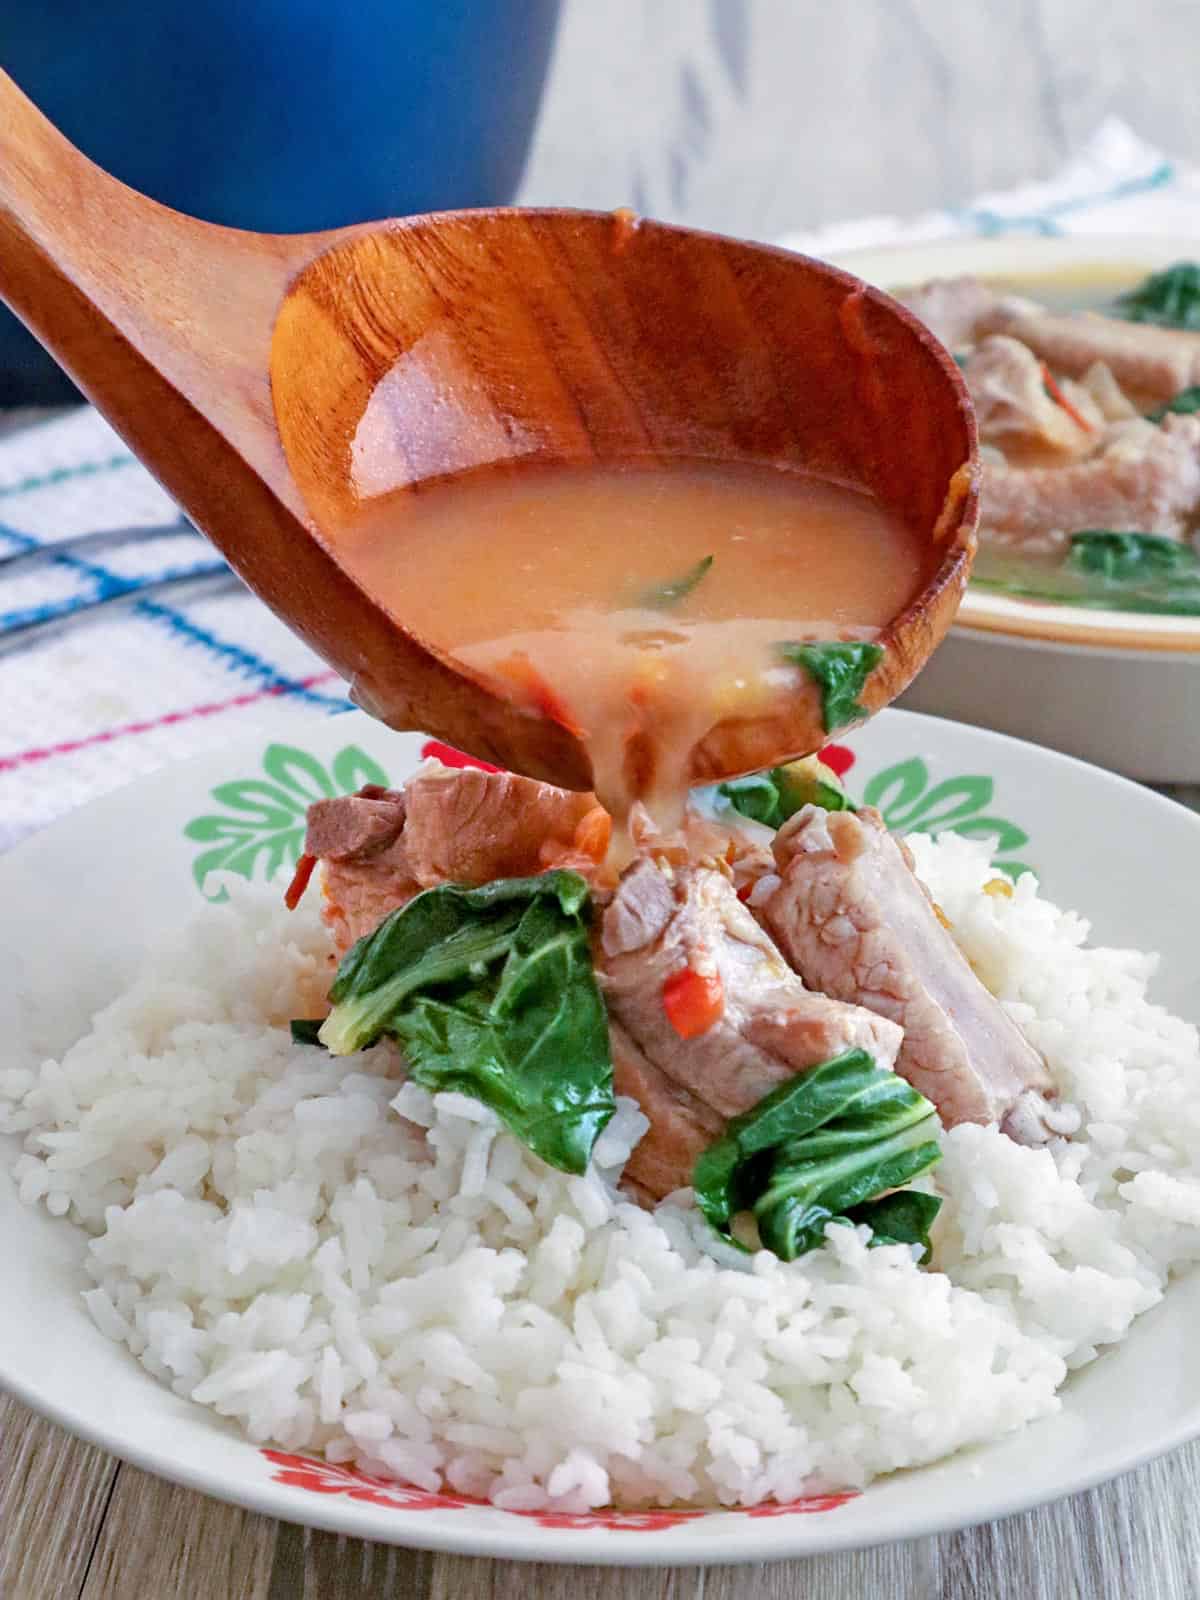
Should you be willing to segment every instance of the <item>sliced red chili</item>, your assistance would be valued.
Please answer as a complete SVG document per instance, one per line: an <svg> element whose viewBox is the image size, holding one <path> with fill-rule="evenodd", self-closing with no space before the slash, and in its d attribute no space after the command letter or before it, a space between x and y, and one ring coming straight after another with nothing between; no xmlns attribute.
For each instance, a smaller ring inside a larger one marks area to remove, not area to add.
<svg viewBox="0 0 1200 1600"><path fill-rule="evenodd" d="M305 853L300 856L294 873L285 893L284 902L289 911L296 909L308 886L318 859L315 855Z"/></svg>
<svg viewBox="0 0 1200 1600"><path fill-rule="evenodd" d="M700 1036L713 1027L722 1017L724 1010L723 984L719 975L707 975L686 967L666 980L662 993L663 1005L672 1027L682 1039L689 1040Z"/></svg>
<svg viewBox="0 0 1200 1600"><path fill-rule="evenodd" d="M492 773L499 772L501 768L465 753L436 740L428 740L422 745L421 754L423 758L432 758L438 760L444 765L457 769L474 768Z"/></svg>
<svg viewBox="0 0 1200 1600"><path fill-rule="evenodd" d="M1044 385L1048 394L1072 419L1080 428L1087 432L1094 431L1093 426L1066 396L1054 378L1047 364L1043 362L1041 368Z"/></svg>

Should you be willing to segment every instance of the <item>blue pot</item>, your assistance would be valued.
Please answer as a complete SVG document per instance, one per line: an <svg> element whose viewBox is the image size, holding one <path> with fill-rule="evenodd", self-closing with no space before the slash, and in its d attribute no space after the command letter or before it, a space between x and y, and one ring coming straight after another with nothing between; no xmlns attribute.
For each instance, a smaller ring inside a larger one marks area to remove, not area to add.
<svg viewBox="0 0 1200 1600"><path fill-rule="evenodd" d="M92 159L133 187L179 210L219 223L263 231L297 232L431 210L507 203L519 181L542 89L560 0L207 0L203 3L151 5L142 0L6 0L0 20L0 63L53 122ZM72 395L68 379L16 321L0 307L0 405Z"/></svg>

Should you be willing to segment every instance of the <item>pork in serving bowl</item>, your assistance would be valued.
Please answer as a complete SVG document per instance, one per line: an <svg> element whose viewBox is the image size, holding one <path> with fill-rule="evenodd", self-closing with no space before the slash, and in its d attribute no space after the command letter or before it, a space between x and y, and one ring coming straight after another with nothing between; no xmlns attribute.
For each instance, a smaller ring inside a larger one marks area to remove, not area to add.
<svg viewBox="0 0 1200 1600"><path fill-rule="evenodd" d="M1058 280L1047 290L1034 279L1020 287L970 274L941 278L896 293L956 355L974 402L984 457L979 557L972 581L1001 592L1103 610L1200 617L1200 566L1195 551L1200 508L1200 263L1180 260L1119 291L1084 280L1074 291Z"/></svg>

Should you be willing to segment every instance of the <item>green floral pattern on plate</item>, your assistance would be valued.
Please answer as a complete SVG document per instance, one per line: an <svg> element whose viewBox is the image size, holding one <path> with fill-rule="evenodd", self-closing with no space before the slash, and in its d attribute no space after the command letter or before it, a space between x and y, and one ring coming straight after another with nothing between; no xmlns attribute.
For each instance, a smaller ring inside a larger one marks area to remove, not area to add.
<svg viewBox="0 0 1200 1600"><path fill-rule="evenodd" d="M995 866L1013 879L1032 869L1025 863L1011 858L1008 853L1023 848L1029 841L1028 834L1014 823L988 813L994 794L994 780L984 775L961 775L930 785L930 775L924 760L914 757L881 770L867 782L862 792L863 803L878 808L889 828L898 833L922 832L934 835L950 831L969 838L987 840L991 845Z"/></svg>
<svg viewBox="0 0 1200 1600"><path fill-rule="evenodd" d="M357 745L346 745L327 765L310 753L292 745L270 744L262 755L262 777L241 778L217 785L210 794L222 809L196 817L185 828L186 837L205 847L195 857L192 868L196 885L212 900L225 898L223 889L210 894L204 886L208 875L218 870L268 882L295 867L303 845L306 808L312 801L354 792L366 784L388 785L384 769ZM983 774L954 776L931 784L928 766L917 756L884 768L866 780L861 801L878 809L895 832L950 832L990 842L997 869L1014 879L1031 868L1011 855L1029 843L1029 835L1017 825L991 812L995 781ZM853 754L845 749L843 767L854 763Z"/></svg>
<svg viewBox="0 0 1200 1600"><path fill-rule="evenodd" d="M204 883L211 872L222 871L268 882L295 866L304 842L306 809L315 800L353 793L366 784L388 785L387 775L377 762L356 745L347 745L333 757L328 767L310 753L291 745L269 744L262 758L263 777L243 778L219 784L210 793L222 810L196 817L184 827L186 837L205 846L192 863L193 879L208 899L219 900L227 897L224 888L210 895Z"/></svg>

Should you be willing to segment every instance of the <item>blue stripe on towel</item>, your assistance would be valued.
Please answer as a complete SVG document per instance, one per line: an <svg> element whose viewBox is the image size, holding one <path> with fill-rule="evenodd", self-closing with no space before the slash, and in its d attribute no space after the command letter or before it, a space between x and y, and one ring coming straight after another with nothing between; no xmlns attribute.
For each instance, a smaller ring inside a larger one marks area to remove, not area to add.
<svg viewBox="0 0 1200 1600"><path fill-rule="evenodd" d="M134 464L134 457L124 452L98 462L85 463L53 469L45 473L29 476L12 484L0 485L0 498L28 493L76 479L125 468ZM12 534L14 530L4 529L6 533Z"/></svg>
<svg viewBox="0 0 1200 1600"><path fill-rule="evenodd" d="M174 608L147 599L137 602L134 608L137 613L162 622L178 637L190 643L202 645L248 675L266 680L269 687L278 688L310 703L335 711L353 710L352 702L343 697L324 695L283 677L266 661L243 647L221 639Z"/></svg>
<svg viewBox="0 0 1200 1600"><path fill-rule="evenodd" d="M949 214L954 222L964 228L991 237L1009 233L1032 233L1044 236L1055 236L1062 233L1058 218L1164 187L1175 178L1175 168L1171 162L1163 162L1149 173L1125 180L1100 193L1068 198L1048 205L1043 212L1026 214L1007 214L988 209L968 208L953 211Z"/></svg>
<svg viewBox="0 0 1200 1600"><path fill-rule="evenodd" d="M64 600L44 602L0 613L0 633L22 626L66 618L77 612L93 607L100 601L116 599L137 593L147 582L216 576L228 570L223 564L210 562L191 566L166 569L153 580L126 578L104 575L93 594L71 595Z"/></svg>
<svg viewBox="0 0 1200 1600"><path fill-rule="evenodd" d="M217 636L175 608L150 599L135 601L133 612L161 626L186 643L201 646L239 672L263 682L267 687L333 713L353 709L352 702L344 697L321 694L281 674L273 665L252 651ZM95 562L67 553L54 556L55 562L91 578L95 587L90 595L0 614L0 631L26 622L47 621L67 616L95 600L135 593L147 580L122 578ZM44 541L0 523L0 536L24 550L46 548ZM218 570L210 564L194 568L174 569L158 576L174 576L193 571L198 575Z"/></svg>

